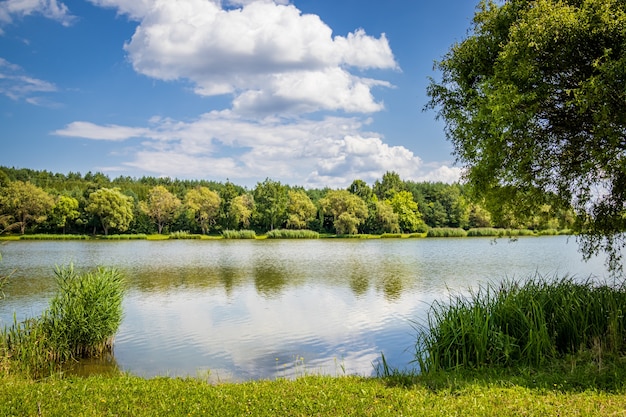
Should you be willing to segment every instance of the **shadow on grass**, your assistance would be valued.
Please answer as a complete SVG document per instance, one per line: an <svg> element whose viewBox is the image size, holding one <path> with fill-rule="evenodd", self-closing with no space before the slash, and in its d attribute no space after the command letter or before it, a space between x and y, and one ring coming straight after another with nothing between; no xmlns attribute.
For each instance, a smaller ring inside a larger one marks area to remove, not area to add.
<svg viewBox="0 0 626 417"><path fill-rule="evenodd" d="M427 374L420 374L416 371L401 371L393 369L387 369L386 373L377 375L389 386L394 387L402 386L408 388L419 386L435 391L459 392L474 386L505 387L511 387L515 386L542 391L574 392L593 391L600 391L610 393L626 393L626 357L614 358L602 358L592 357L591 352L571 357L540 367L486 367L479 369L466 369L460 368L443 371L434 371Z"/></svg>

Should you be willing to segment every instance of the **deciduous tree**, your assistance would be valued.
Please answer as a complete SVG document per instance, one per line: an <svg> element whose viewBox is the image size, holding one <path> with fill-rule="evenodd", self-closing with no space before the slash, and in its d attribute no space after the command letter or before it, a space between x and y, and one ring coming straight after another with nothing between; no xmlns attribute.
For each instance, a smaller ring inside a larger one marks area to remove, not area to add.
<svg viewBox="0 0 626 417"><path fill-rule="evenodd" d="M151 189L145 202L141 202L140 205L141 210L145 213L156 223L159 235L161 234L164 226L173 221L182 204L180 200L163 186L161 185L157 185Z"/></svg>
<svg viewBox="0 0 626 417"><path fill-rule="evenodd" d="M116 229L122 232L127 230L133 219L133 199L121 193L120 188L102 188L93 192L89 196L85 211L95 216L99 219L105 235L108 235L109 229Z"/></svg>
<svg viewBox="0 0 626 417"><path fill-rule="evenodd" d="M287 227L295 229L303 229L307 227L309 221L313 219L317 213L317 209L316 207L306 193L302 190L289 190L288 193L287 218Z"/></svg>
<svg viewBox="0 0 626 417"><path fill-rule="evenodd" d="M368 215L368 208L365 202L359 197L346 190L332 190L327 193L325 197L320 200L320 206L324 214L332 216L334 226L336 230L337 234L356 234L358 231L358 226L364 222Z"/></svg>
<svg viewBox="0 0 626 417"><path fill-rule="evenodd" d="M54 223L57 227L62 228L64 233L65 232L68 221L73 221L80 217L79 204L78 200L70 196L61 195L57 199L56 203L52 209L51 216Z"/></svg>
<svg viewBox="0 0 626 417"><path fill-rule="evenodd" d="M283 224L286 220L286 216L288 200L287 188L279 182L267 178L264 182L258 183L254 191L254 198L256 210L256 215L258 223L267 230L271 230Z"/></svg>
<svg viewBox="0 0 626 417"><path fill-rule="evenodd" d="M242 194L232 199L230 204L228 217L231 219L235 228L243 227L246 228L250 226L250 220L255 206L253 197L249 194Z"/></svg>
<svg viewBox="0 0 626 417"><path fill-rule="evenodd" d="M0 189L0 216L4 225L4 230L19 229L20 233L24 234L27 226L33 223L40 223L46 220L48 213L54 205L54 201L51 195L42 189L29 182L13 181Z"/></svg>
<svg viewBox="0 0 626 417"><path fill-rule="evenodd" d="M396 213L398 217L398 222L400 229L404 232L413 232L421 230L425 228L425 225L421 217L421 214L418 209L418 204L414 201L412 193L408 191L401 191L394 194L392 198L386 201L392 208L394 213Z"/></svg>
<svg viewBox="0 0 626 417"><path fill-rule="evenodd" d="M442 79L431 83L427 90L431 98L428 107L437 108L446 125L446 133L454 145L456 156L467 168L467 180L479 194L493 200L509 199L517 212L531 213L547 203L556 209L572 205L577 212L577 230L583 234L582 248L587 257L601 249L610 251L610 267L617 268L618 248L623 245L626 226L626 106L626 3L621 0L514 0L499 3L483 0L476 12L469 36L453 46L436 66Z"/></svg>
<svg viewBox="0 0 626 417"><path fill-rule="evenodd" d="M206 187L200 186L188 191L185 197L185 206L200 226L203 234L209 233L209 228L214 225L219 215L220 204L221 200L219 194Z"/></svg>

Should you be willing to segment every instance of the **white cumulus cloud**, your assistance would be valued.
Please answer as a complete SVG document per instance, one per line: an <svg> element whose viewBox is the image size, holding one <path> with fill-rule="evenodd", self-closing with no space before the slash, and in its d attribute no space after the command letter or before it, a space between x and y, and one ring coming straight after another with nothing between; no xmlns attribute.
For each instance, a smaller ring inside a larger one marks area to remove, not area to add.
<svg viewBox="0 0 626 417"><path fill-rule="evenodd" d="M374 37L367 35L362 28L345 36L333 35L332 29L316 15L304 14L293 5L285 1L230 1L227 8L219 1L195 0L172 1L168 0L92 0L96 5L113 8L139 22L134 34L124 47L136 72L164 81L185 80L193 83L196 94L207 95L233 94L233 108L246 113L301 113L323 110L369 113L383 109L383 104L376 101L371 92L374 86L391 86L385 81L368 79L354 73L352 69L399 69L385 35Z"/></svg>
<svg viewBox="0 0 626 417"><path fill-rule="evenodd" d="M405 180L426 180L451 182L458 180L458 171L443 164L426 165L414 153L402 146L390 146L377 134L365 131L366 122L354 117L328 117L317 121L302 119L284 119L273 117L257 119L245 118L230 110L209 112L192 121L181 121L165 118L153 118L144 128L112 125L98 125L86 122L74 122L52 133L62 136L99 140L120 141L132 138L141 138L141 144L135 147L124 165L152 175L176 177L230 179L251 187L260 179L268 177L290 184L313 188L332 187L346 187L356 178L372 183L388 171L395 171Z"/></svg>

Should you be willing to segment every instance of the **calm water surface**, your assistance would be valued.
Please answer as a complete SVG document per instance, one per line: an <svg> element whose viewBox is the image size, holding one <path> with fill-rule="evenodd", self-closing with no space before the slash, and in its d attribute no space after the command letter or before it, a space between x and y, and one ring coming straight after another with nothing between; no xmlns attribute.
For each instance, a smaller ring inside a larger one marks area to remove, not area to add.
<svg viewBox="0 0 626 417"><path fill-rule="evenodd" d="M391 366L410 368L415 334L412 322L423 320L430 303L435 300L445 300L450 291L460 293L487 281L527 277L534 274L607 278L603 258L582 262L575 239L563 237L527 237L515 241L480 238L450 239L321 240L209 241L95 241L91 242L37 241L10 242L0 246L3 258L0 273L12 272L12 277L5 290L6 298L0 302L0 326L12 323L14 314L20 319L37 315L45 308L54 290L54 266L72 263L79 269L100 265L116 267L124 272L128 282L128 291L124 301L124 320L116 337L113 365L137 375L198 376L212 380L240 380L296 376L311 373L371 375L382 351Z"/></svg>

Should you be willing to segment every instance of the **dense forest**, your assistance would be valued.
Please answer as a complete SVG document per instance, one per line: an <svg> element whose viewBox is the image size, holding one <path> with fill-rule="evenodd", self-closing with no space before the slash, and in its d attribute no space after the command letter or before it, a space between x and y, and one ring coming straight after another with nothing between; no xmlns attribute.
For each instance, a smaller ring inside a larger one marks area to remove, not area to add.
<svg viewBox="0 0 626 417"><path fill-rule="evenodd" d="M571 209L555 209L548 204L522 218L514 216L512 208L474 198L466 185L456 184L404 181L396 172L387 172L371 186L358 178L346 189L311 189L283 184L268 178L251 189L228 182L147 177L135 178L121 176L113 179L101 173L54 173L21 168L0 167L0 234L51 233L101 234L120 233L147 234L181 232L211 234L220 234L227 230L252 230L262 233L276 229L305 229L331 234L424 233L430 228L448 227L465 229L487 227L540 230L571 228L574 218Z"/></svg>

